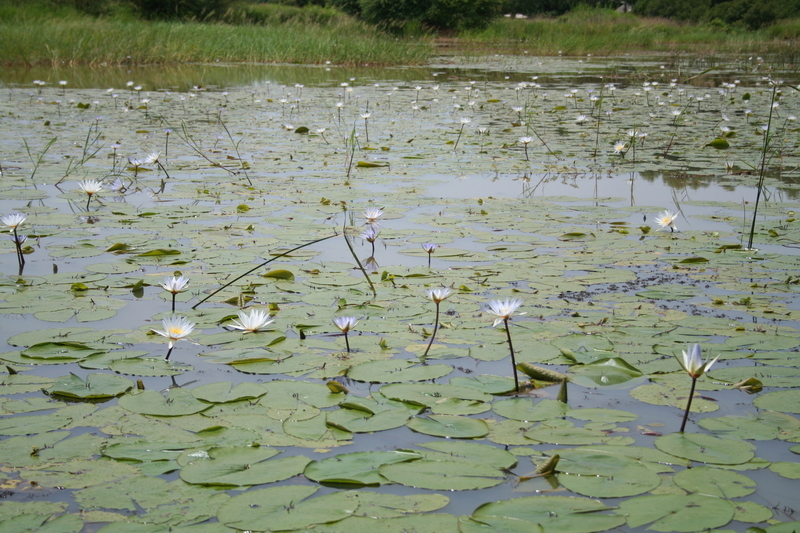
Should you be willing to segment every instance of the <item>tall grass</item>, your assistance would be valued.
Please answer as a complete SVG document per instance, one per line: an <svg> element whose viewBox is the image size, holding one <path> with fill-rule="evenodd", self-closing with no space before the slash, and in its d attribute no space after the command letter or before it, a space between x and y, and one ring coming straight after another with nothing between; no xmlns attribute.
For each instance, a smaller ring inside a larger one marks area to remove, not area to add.
<svg viewBox="0 0 800 533"><path fill-rule="evenodd" d="M418 64L425 61L432 51L430 41L400 41L360 22L332 10L320 10L315 21L308 17L289 16L285 5L281 11L252 10L248 13L227 13L226 17L243 19L245 23L150 22L124 17L98 18L67 11L51 16L40 10L0 8L0 61L4 64L50 64L54 65L77 64L148 64L222 61L227 62L319 63L327 61L338 64Z"/></svg>
<svg viewBox="0 0 800 533"><path fill-rule="evenodd" d="M492 46L505 48L510 53L526 50L536 55L555 55L561 52L568 55L601 54L613 54L648 51L656 52L685 50L700 53L770 52L789 47L800 49L797 42L787 43L788 34L796 39L798 23L787 24L777 31L745 31L719 25L698 25L674 22L665 19L645 18L604 9L579 9L558 18L537 18L522 20L504 18L495 21L483 31L465 32L459 35L459 44L469 48ZM783 42L777 42L777 37L784 38Z"/></svg>

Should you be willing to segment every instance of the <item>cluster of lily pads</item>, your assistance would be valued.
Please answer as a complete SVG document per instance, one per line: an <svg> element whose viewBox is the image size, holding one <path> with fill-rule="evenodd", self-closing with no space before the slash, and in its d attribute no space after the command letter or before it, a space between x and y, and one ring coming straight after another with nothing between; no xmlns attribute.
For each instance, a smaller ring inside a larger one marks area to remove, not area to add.
<svg viewBox="0 0 800 533"><path fill-rule="evenodd" d="M155 83L130 84L119 108L120 91L76 88L72 82L53 89L14 87L2 107L14 129L25 125L26 141L6 138L0 199L20 271L0 282L0 310L21 330L5 339L0 455L9 474L0 506L0 529L78 531L344 531L601 531L623 527L685 532L755 524L775 532L793 530L792 502L779 500L766 487L790 487L799 473L800 397L797 392L796 225L794 114L797 103L791 84L772 85L754 65L734 63L716 89L706 65L659 69L634 63L632 76L609 83L607 64L501 59L465 73L448 65L434 66L429 80L347 80L333 67L330 84L284 83L160 90ZM742 191L748 203L693 198L694 191L717 183ZM752 211L759 157L770 158L759 218ZM684 184L642 206L636 193L662 181ZM195 357L169 358L177 342L189 337ZM338 234L342 213L364 213L365 227L351 222ZM741 243L752 219L759 253ZM154 335L168 339L167 355L150 353ZM332 231L350 247L324 248ZM782 119L765 128L768 108Z"/></svg>

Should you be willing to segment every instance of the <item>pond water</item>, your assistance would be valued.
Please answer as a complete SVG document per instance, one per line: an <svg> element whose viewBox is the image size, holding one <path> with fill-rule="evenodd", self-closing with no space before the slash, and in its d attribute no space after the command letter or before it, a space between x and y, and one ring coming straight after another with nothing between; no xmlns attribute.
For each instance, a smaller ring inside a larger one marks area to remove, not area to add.
<svg viewBox="0 0 800 533"><path fill-rule="evenodd" d="M798 267L797 74L766 58L548 58L495 56L475 59L446 57L420 68L345 68L337 66L191 65L3 70L0 213L11 238L2 241L0 356L5 366L0 425L2 476L0 528L4 531L328 531L597 531L793 530L796 526L800 409ZM685 432L679 432L692 381L675 358L696 343L717 362L697 383ZM195 328L168 347L171 306ZM272 323L243 334L241 311L269 313ZM496 323L489 301L521 298L522 304ZM174 297L160 285L175 275L190 279ZM359 321L345 336L332 320L350 316ZM451 294L437 304L426 291L447 287ZM522 390L515 392L511 340ZM535 474L555 454L560 462Z"/></svg>

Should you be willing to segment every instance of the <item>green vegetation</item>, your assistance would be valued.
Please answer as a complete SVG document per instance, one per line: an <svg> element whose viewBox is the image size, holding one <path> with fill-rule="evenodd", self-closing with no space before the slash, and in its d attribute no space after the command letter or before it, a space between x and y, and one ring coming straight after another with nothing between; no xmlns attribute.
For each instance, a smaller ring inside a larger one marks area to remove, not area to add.
<svg viewBox="0 0 800 533"><path fill-rule="evenodd" d="M258 6L249 6L245 12L232 10L225 15L227 21L144 21L121 9L118 14L111 16L93 16L73 8L63 7L49 11L38 5L22 7L8 6L0 7L0 30L4 37L0 42L0 61L5 64L141 64L219 61L230 62L322 63L328 61L337 64L416 64L424 61L431 53L431 47L424 41L399 41L364 23L330 9L317 8L312 10L265 4Z"/></svg>
<svg viewBox="0 0 800 533"><path fill-rule="evenodd" d="M626 53L634 51L672 51L690 50L695 53L783 53L797 53L797 44L791 41L800 35L800 21L786 21L764 30L750 31L711 24L690 24L671 21L663 18L650 18L621 13L608 9L577 9L557 18L537 18L522 20L504 18L493 21L485 30L462 32L459 37L460 44L468 47L503 46L506 53L520 53L524 51L539 55L556 55L560 53L569 55Z"/></svg>
<svg viewBox="0 0 800 533"><path fill-rule="evenodd" d="M527 19L493 16L512 6L512 12L558 12L545 1L439 0L435 2L368 0L320 0L316 3L293 2L298 5L221 0L152 2L148 0L40 0L36 2L0 1L0 29L5 37L0 43L1 64L147 64L195 62L324 63L355 65L422 64L436 52L436 41L455 45L456 53L527 53L544 55L689 50L702 53L779 53L791 60L796 56L800 19L785 19L751 30L760 24L737 21L733 15L715 17L702 25L581 6L578 2L564 2L574 8L558 17L539 16ZM655 1L639 0L635 5L637 12L659 13ZM695 20L707 20L709 16L697 16Z"/></svg>

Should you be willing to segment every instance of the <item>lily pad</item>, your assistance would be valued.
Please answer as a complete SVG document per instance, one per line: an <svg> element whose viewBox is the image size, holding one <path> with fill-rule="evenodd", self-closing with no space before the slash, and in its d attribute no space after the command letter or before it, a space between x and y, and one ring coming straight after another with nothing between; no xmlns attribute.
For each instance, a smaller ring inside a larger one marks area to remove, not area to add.
<svg viewBox="0 0 800 533"><path fill-rule="evenodd" d="M500 470L491 466L473 462L419 460L410 462L380 466L378 472L381 476L394 482L409 486L441 491L450 490L473 490L496 486L505 480L505 474Z"/></svg>
<svg viewBox="0 0 800 533"><path fill-rule="evenodd" d="M154 416L177 417L201 412L211 407L209 404L201 402L194 398L190 391L179 388L169 389L167 398L155 390L145 390L125 395L118 400L118 405L135 413Z"/></svg>
<svg viewBox="0 0 800 533"><path fill-rule="evenodd" d="M321 483L328 483L358 485L378 485L386 483L386 479L378 473L378 469L383 465L417 460L422 458L421 455L411 452L399 450L387 452L358 452L340 455L312 462L305 468L304 475L314 481Z"/></svg>
<svg viewBox="0 0 800 533"><path fill-rule="evenodd" d="M674 433L655 438L655 444L658 449L675 456L684 458L699 462L722 465L736 465L745 463L754 457L753 446L739 439L732 437L718 437L702 434Z"/></svg>
<svg viewBox="0 0 800 533"><path fill-rule="evenodd" d="M72 373L68 376L62 377L46 390L48 394L80 399L105 399L120 396L134 387L134 383L127 379L119 376L97 373L88 375L85 382L78 376Z"/></svg>
<svg viewBox="0 0 800 533"><path fill-rule="evenodd" d="M540 531L545 532L568 531L574 533L590 533L608 530L625 524L625 517L609 513L612 509L599 501L585 498L562 496L545 496L539 495L482 504L471 515L472 520L489 527L494 531L519 533Z"/></svg>
<svg viewBox="0 0 800 533"><path fill-rule="evenodd" d="M240 530L274 531L305 530L319 524L326 524L339 521L353 514L355 506L350 505L349 497L343 492L327 494L316 498L307 499L319 488L299 485L292 485L251 491L232 498L221 506L217 515L219 522L227 526Z"/></svg>
<svg viewBox="0 0 800 533"><path fill-rule="evenodd" d="M699 494L681 495L666 494L658 495L642 496L622 501L617 512L626 517L628 526L632 528L642 527L649 524L648 529L663 532L682 532L687 533L717 528L724 526L734 517L734 505L725 499Z"/></svg>

